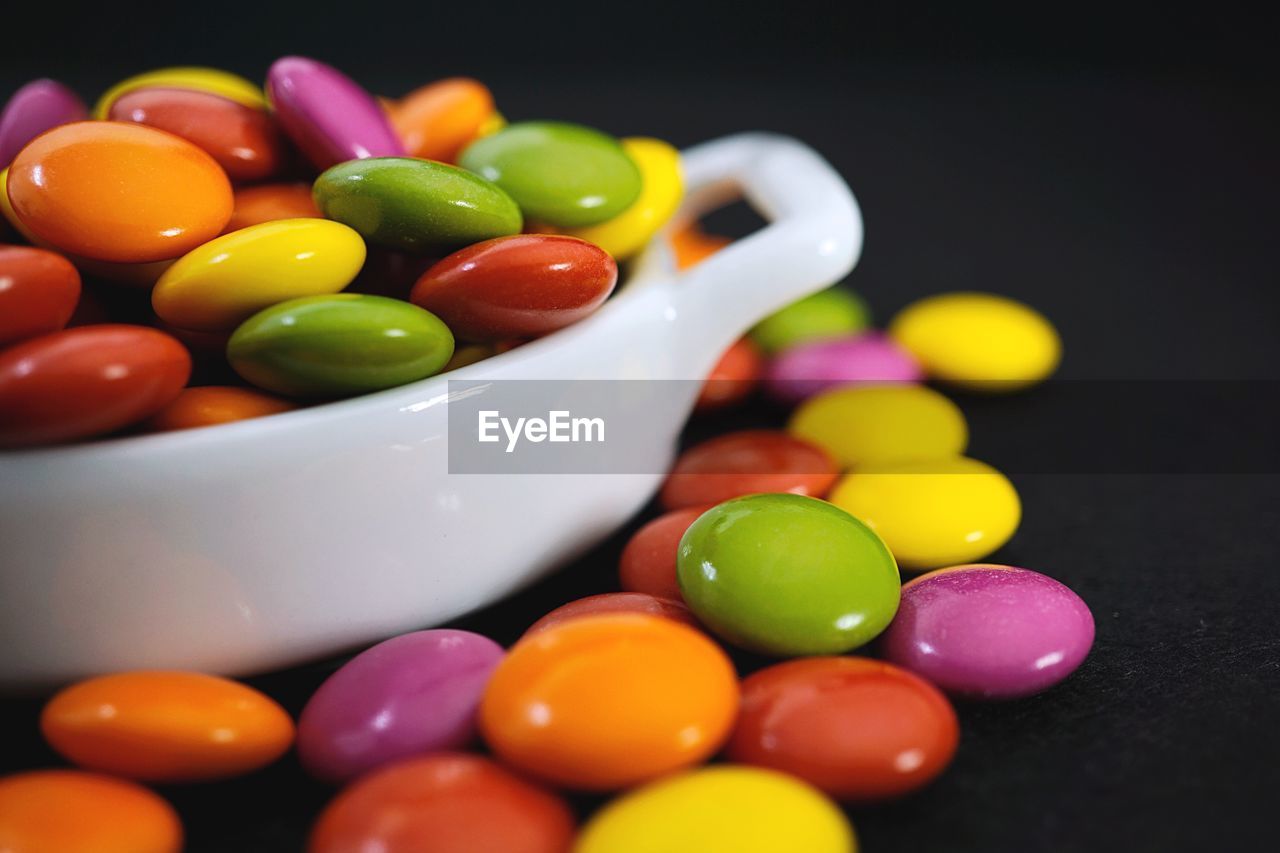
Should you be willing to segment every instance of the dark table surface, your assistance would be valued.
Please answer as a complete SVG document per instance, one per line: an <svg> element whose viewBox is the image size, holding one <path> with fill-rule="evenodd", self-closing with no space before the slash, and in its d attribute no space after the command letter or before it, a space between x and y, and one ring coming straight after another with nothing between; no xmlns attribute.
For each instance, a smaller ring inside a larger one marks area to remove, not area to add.
<svg viewBox="0 0 1280 853"><path fill-rule="evenodd" d="M973 427L972 454L1008 470L1024 497L1024 525L994 560L1038 569L1067 583L1089 602L1098 624L1092 655L1071 679L1041 696L1006 704L961 704L962 741L955 764L934 786L901 802L851 811L866 851L1172 851L1256 849L1270 827L1280 781L1280 478L1273 451L1254 460L1224 452L1237 428L1255 437L1249 453L1264 452L1273 434L1280 347L1275 251L1280 230L1280 102L1262 86L1196 77L884 65L789 74L773 67L733 75L542 76L509 73L490 80L508 117L572 118L622 134L657 134L682 145L749 128L783 131L813 144L838 167L860 198L867 224L866 255L847 283L866 297L880 321L917 296L957 289L991 290L1026 300L1055 320L1066 344L1060 384L1011 399L960 398ZM163 789L182 812L192 851L295 850L331 790L306 779L291 759L239 782ZM546 610L575 597L615 589L616 558L629 532L655 513L652 507L609 541L533 588L457 623L508 643ZM0 771L47 765L56 761L39 740L35 701L4 702ZM253 680L295 713L336 660ZM693 425L696 433L781 422L785 414L760 403ZM1180 419L1176 427L1127 400L1130 386L1158 399ZM1205 402L1204 389L1223 387L1255 409L1228 414ZM394 94L417 82L416 76L385 72L371 82ZM76 80L89 95L110 78Z"/></svg>

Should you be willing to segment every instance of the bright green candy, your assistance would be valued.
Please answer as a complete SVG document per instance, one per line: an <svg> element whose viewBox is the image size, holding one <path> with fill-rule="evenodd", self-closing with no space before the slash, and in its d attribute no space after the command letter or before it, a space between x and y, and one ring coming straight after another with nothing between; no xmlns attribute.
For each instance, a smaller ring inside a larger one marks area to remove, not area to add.
<svg viewBox="0 0 1280 853"><path fill-rule="evenodd" d="M775 353L797 344L848 336L864 330L869 324L869 312L864 302L853 292L836 286L809 296L778 311L758 323L750 332L750 337L762 348L770 353Z"/></svg>
<svg viewBox="0 0 1280 853"><path fill-rule="evenodd" d="M459 164L495 182L515 198L527 217L557 227L582 227L604 222L623 212L637 200L643 183L639 170L616 139L598 131L575 124L552 122L526 122L513 124L468 146L462 153Z"/></svg>
<svg viewBox="0 0 1280 853"><path fill-rule="evenodd" d="M385 157L351 160L332 167L318 177L313 187L314 200L325 217L344 223L360 233L367 241L410 251L428 251L441 248L459 247L492 238L520 233L524 223L518 206L506 192L486 179L462 169L432 161L408 158Z"/></svg>
<svg viewBox="0 0 1280 853"><path fill-rule="evenodd" d="M248 381L264 389L292 396L344 396L394 387L436 374L450 359L454 346L453 335L444 323L431 313L406 301L370 295L338 294L291 299L255 314L238 327L227 344L227 356L234 369Z"/></svg>
<svg viewBox="0 0 1280 853"><path fill-rule="evenodd" d="M708 510L689 527L678 546L678 580L685 601L701 621L728 642L748 649L778 656L839 654L866 643L886 628L897 611L901 582L893 556L873 531L851 515L825 501L791 494L760 494L733 499Z"/></svg>

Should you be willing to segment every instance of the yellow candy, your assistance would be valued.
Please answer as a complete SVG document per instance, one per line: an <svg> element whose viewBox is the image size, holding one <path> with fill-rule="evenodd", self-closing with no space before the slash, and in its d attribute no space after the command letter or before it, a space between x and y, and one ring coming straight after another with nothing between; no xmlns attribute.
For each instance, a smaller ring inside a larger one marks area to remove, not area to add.
<svg viewBox="0 0 1280 853"><path fill-rule="evenodd" d="M640 170L643 182L642 190L636 201L622 213L601 224L562 232L597 244L618 260L624 260L642 249L675 212L682 198L683 182L678 151L667 143L650 138L628 138L621 140L622 146Z"/></svg>
<svg viewBox="0 0 1280 853"><path fill-rule="evenodd" d="M199 67L171 67L146 72L129 78L111 87L98 101L94 109L93 118L105 119L113 102L127 92L146 87L163 87L198 90L218 95L251 107L265 109L267 104L265 96L259 87L240 76L218 69Z"/></svg>
<svg viewBox="0 0 1280 853"><path fill-rule="evenodd" d="M791 434L824 448L844 467L873 463L946 457L962 453L967 445L968 432L966 420L956 405L939 393L923 386L908 384L877 384L837 388L810 398L793 415L787 428Z"/></svg>
<svg viewBox="0 0 1280 853"><path fill-rule="evenodd" d="M495 110L480 126L477 130L476 138L482 138L493 134L505 127L507 124L505 117L499 112Z"/></svg>
<svg viewBox="0 0 1280 853"><path fill-rule="evenodd" d="M866 523L881 537L902 568L922 569L974 562L990 554L1008 541L1020 523L1021 507L1017 492L1008 479L993 467L971 458L959 456L948 459L865 465L845 477L830 495L830 501Z"/></svg>
<svg viewBox="0 0 1280 853"><path fill-rule="evenodd" d="M659 780L612 801L594 816L582 830L573 853L807 853L856 853L857 844L853 829L839 808L822 793L793 777L775 771L724 764Z"/></svg>
<svg viewBox="0 0 1280 853"><path fill-rule="evenodd" d="M313 217L271 221L237 230L203 244L177 260L158 281L152 294L152 307L162 320L179 328L206 332L229 331L262 309L293 298L339 293L359 272L367 255L364 242L356 231L340 223Z"/></svg>
<svg viewBox="0 0 1280 853"><path fill-rule="evenodd" d="M975 390L996 391L1016 390L1046 379L1056 368L1062 355L1058 333L1044 316L1024 304L996 295L977 293L951 293L923 299L902 310L890 325L889 334L918 360L930 376Z"/></svg>

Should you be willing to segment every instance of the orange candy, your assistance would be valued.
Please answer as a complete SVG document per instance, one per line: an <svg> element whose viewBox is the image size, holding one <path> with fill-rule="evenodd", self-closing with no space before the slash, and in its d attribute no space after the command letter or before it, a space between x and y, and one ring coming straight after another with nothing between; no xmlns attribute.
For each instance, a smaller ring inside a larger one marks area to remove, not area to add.
<svg viewBox="0 0 1280 853"><path fill-rule="evenodd" d="M727 237L705 233L696 222L673 231L669 238L675 257L678 269L683 270L699 263L730 244L732 240Z"/></svg>
<svg viewBox="0 0 1280 853"><path fill-rule="evenodd" d="M187 141L165 132L137 124L99 121L66 124L41 135L19 153L9 170L6 193L19 220L38 237L61 249L93 259L121 263L142 263L177 257L219 234L232 213L232 190L227 176L210 155Z"/></svg>
<svg viewBox="0 0 1280 853"><path fill-rule="evenodd" d="M261 392L232 386L204 386L184 389L175 400L151 419L147 425L154 431L170 431L210 426L265 416L295 409L293 404Z"/></svg>
<svg viewBox="0 0 1280 853"><path fill-rule="evenodd" d="M305 183L275 183L235 190L234 196L234 210L224 229L224 233L271 221L296 218L323 218L312 197L311 186Z"/></svg>
<svg viewBox="0 0 1280 853"><path fill-rule="evenodd" d="M215 676L183 671L136 671L98 677L67 687L52 698L41 713L41 729L51 746L68 760L86 768L146 781L171 782L217 779L243 774L272 763L292 745L295 727L289 715L271 699L246 685Z"/></svg>
<svg viewBox="0 0 1280 853"><path fill-rule="evenodd" d="M697 410L703 411L725 407L740 402L751 394L758 384L764 368L764 358L757 345L746 337L734 343L722 356L707 377L696 403Z"/></svg>
<svg viewBox="0 0 1280 853"><path fill-rule="evenodd" d="M421 87L390 106L389 113L393 127L410 156L453 163L462 149L480 135L485 124L494 113L494 103L490 91L476 80L465 78L449 78Z"/></svg>
<svg viewBox="0 0 1280 853"><path fill-rule="evenodd" d="M0 851L11 853L176 853L181 850L183 837L182 827L175 811L165 800L140 785L100 775L71 770L42 770L22 773L0 779Z"/></svg>
<svg viewBox="0 0 1280 853"><path fill-rule="evenodd" d="M721 746L736 718L739 694L735 672L725 653L701 632L666 618L636 614L613 614L577 618L520 640L495 671L480 705L480 729L491 748L509 765L557 784L585 790L610 790L632 785L704 761Z"/></svg>
<svg viewBox="0 0 1280 853"><path fill-rule="evenodd" d="M80 274L69 261L56 253L38 248L22 246L0 246L0 347L61 329L66 326L76 309L81 293Z"/></svg>

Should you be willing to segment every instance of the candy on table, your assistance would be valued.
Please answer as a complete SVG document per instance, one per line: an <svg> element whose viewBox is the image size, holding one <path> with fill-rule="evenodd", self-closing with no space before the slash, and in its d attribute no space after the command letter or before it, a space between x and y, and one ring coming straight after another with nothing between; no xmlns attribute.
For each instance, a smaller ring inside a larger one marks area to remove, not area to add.
<svg viewBox="0 0 1280 853"><path fill-rule="evenodd" d="M233 203L230 183L221 167L205 151L171 134L137 124L95 121L69 124L50 130L23 149L13 161L7 177L7 195L18 219L38 237L56 247L97 260L134 264L174 258L218 235L230 217Z"/></svg>
<svg viewBox="0 0 1280 853"><path fill-rule="evenodd" d="M357 294L336 294L328 296L303 297L280 303L255 314L237 328L227 344L227 356L233 368L246 380L261 388L288 396L345 396L396 387L437 373L452 357L454 342L448 327L432 314L410 303L385 297Z"/></svg>
<svg viewBox="0 0 1280 853"><path fill-rule="evenodd" d="M886 628L898 607L900 577L891 552L867 525L841 509L818 499L791 494L759 494L729 500L702 514L681 538L678 560L678 577L684 600L701 622L731 644L770 655L789 656L843 653L868 642Z"/></svg>
<svg viewBox="0 0 1280 853"><path fill-rule="evenodd" d="M672 230L669 239L676 261L677 269L683 270L694 266L732 243L729 237L705 233L696 221Z"/></svg>
<svg viewBox="0 0 1280 853"><path fill-rule="evenodd" d="M701 505L668 512L648 522L635 533L624 547L619 560L619 581L624 590L648 594L656 597L679 601L683 601L677 577L676 563L680 540L688 527L712 505Z"/></svg>
<svg viewBox="0 0 1280 853"><path fill-rule="evenodd" d="M1079 596L1060 582L1031 570L999 565L965 565L942 569L917 577L903 586L900 613L882 639L881 648L886 659L923 677L950 693L972 699L1013 699L1038 693L1066 679L1085 659L1093 643L1095 627L1089 608Z"/></svg>
<svg viewBox="0 0 1280 853"><path fill-rule="evenodd" d="M360 778L328 804L313 827L308 848L311 853L351 853L369 851L429 853L567 853L574 836L574 821L571 811L561 798L511 773L484 757L462 754L442 753L398 762Z"/></svg>
<svg viewBox="0 0 1280 853"><path fill-rule="evenodd" d="M523 221L519 207L505 191L483 177L449 165L429 161L393 157L350 161L330 168L318 177L313 188L316 203L326 217L348 224L370 242L417 253L462 246L497 237L519 234Z"/></svg>
<svg viewBox="0 0 1280 853"><path fill-rule="evenodd" d="M234 203L232 215L224 229L224 233L275 220L302 218L320 218L321 214L313 199L311 185L306 183L276 183L235 189L233 197Z"/></svg>
<svg viewBox="0 0 1280 853"><path fill-rule="evenodd" d="M177 813L162 797L133 782L94 773L59 769L30 771L0 778L0 850L29 853L180 853L183 845L183 830Z"/></svg>
<svg viewBox="0 0 1280 853"><path fill-rule="evenodd" d="M739 496L758 493L787 493L816 497L822 497L836 481L839 471L833 459L821 448L778 430L749 430L724 434L685 450L676 461L660 492L659 499L665 509L672 510L685 507L720 503Z"/></svg>
<svg viewBox="0 0 1280 853"><path fill-rule="evenodd" d="M258 224L217 237L185 254L166 270L152 290L152 305L158 317L175 326L196 331L229 332L257 312L289 299L338 293L351 282L364 264L366 252L362 237L348 226L322 218L280 220Z"/></svg>
<svg viewBox="0 0 1280 853"><path fill-rule="evenodd" d="M863 802L899 797L925 786L948 766L958 745L959 729L955 712L944 695L925 680L893 665L861 657L818 657L786 662L761 669L743 680L741 714L727 748L728 760L778 770L798 777L840 800Z"/></svg>
<svg viewBox="0 0 1280 853"><path fill-rule="evenodd" d="M569 621L589 616L619 613L638 613L671 619L696 628L697 623L690 611L679 599L664 598L640 592L612 592L589 596L571 601L547 613L527 629L523 636L528 637Z"/></svg>
<svg viewBox="0 0 1280 853"><path fill-rule="evenodd" d="M640 170L616 139L591 128L562 122L518 122L471 144L460 154L459 165L492 181L513 197L527 218L559 228L576 228L603 223L622 213L638 200L643 186Z"/></svg>
<svg viewBox="0 0 1280 853"><path fill-rule="evenodd" d="M878 534L903 568L930 569L984 558L1007 542L1015 532L1021 519L1021 505L1016 489L1005 476L988 464L966 457L957 456L926 460L864 464L846 476L829 495L832 503L862 520Z"/></svg>
<svg viewBox="0 0 1280 853"><path fill-rule="evenodd" d="M409 301L438 315L460 339L490 343L505 339L538 337L569 325L594 312L614 290L618 275L617 263L601 248L578 238L552 235L526 234L491 239L454 252L430 267L414 285Z"/></svg>
<svg viewBox="0 0 1280 853"><path fill-rule="evenodd" d="M49 79L37 79L19 88L0 109L0 168L7 167L18 152L36 137L48 130L60 125L87 119L88 113L85 105L78 95L59 82Z"/></svg>
<svg viewBox="0 0 1280 853"><path fill-rule="evenodd" d="M548 628L516 644L494 673L481 704L480 727L486 742L501 759L517 769L553 783L577 789L608 790L628 786L704 761L722 745L736 717L739 695L736 675L726 654L700 631L666 618L631 613L582 617Z"/></svg>
<svg viewBox="0 0 1280 853"><path fill-rule="evenodd" d="M296 409L294 404L251 389L229 386L205 386L184 388L173 401L146 422L145 426L149 431L164 432L212 426L276 414Z"/></svg>
<svg viewBox="0 0 1280 853"><path fill-rule="evenodd" d="M789 433L824 449L843 467L875 463L948 457L962 453L969 442L967 422L959 408L945 396L927 387L915 385L875 384L832 389L806 400L791 416L786 429Z"/></svg>
<svg viewBox="0 0 1280 853"><path fill-rule="evenodd" d="M448 78L428 84L391 103L388 112L393 127L410 156L454 164L462 149L482 135L486 125L495 114L494 100L488 88L478 81L470 78Z"/></svg>
<svg viewBox="0 0 1280 853"><path fill-rule="evenodd" d="M850 290L838 287L832 287L809 296L781 309L760 322L749 332L752 338L766 353L775 354L798 344L853 335L866 329L869 323L869 312L864 302Z"/></svg>
<svg viewBox="0 0 1280 853"><path fill-rule="evenodd" d="M856 853L858 847L853 828L837 805L810 785L794 777L768 769L731 765L721 765L670 776L625 794L607 804L586 823L573 849L575 853L789 853Z"/></svg>
<svg viewBox="0 0 1280 853"><path fill-rule="evenodd" d="M116 84L103 94L94 107L93 115L94 119L106 119L116 98L137 89L161 87L205 92L221 96L253 108L262 109L267 106L266 98L259 87L242 77L223 70L203 67L182 66L162 68L138 74Z"/></svg>
<svg viewBox="0 0 1280 853"><path fill-rule="evenodd" d="M73 265L57 253L33 247L0 245L0 347L63 329L72 317L81 296L81 283L79 274Z"/></svg>
<svg viewBox="0 0 1280 853"><path fill-rule="evenodd" d="M912 353L931 377L974 390L997 392L1018 390L1044 380L1056 369L1061 357L1061 343L1055 328L1042 314L1019 302L992 294L961 292L928 297L907 306L890 322L889 333L899 344Z"/></svg>
<svg viewBox="0 0 1280 853"><path fill-rule="evenodd" d="M764 387L767 394L781 403L795 405L812 396L830 388L856 383L881 382L915 382L924 378L920 366L911 355L889 338L877 332L864 332L853 336L811 342L790 347L774 356L764 370Z"/></svg>
<svg viewBox="0 0 1280 853"><path fill-rule="evenodd" d="M707 377L695 405L696 410L705 411L727 407L746 399L757 387L764 365L764 359L758 347L748 338L741 338L726 350Z"/></svg>
<svg viewBox="0 0 1280 853"><path fill-rule="evenodd" d="M281 169L286 157L284 142L272 118L264 109L245 105L225 97L204 91L155 87L137 89L120 96L110 107L107 118L112 121L133 122L169 132L185 139L210 154L233 181L257 181L272 177Z"/></svg>
<svg viewBox="0 0 1280 853"><path fill-rule="evenodd" d="M59 754L81 767L144 781L179 782L221 779L248 773L272 763L289 749L294 739L294 724L286 712L270 698L247 686L227 679L195 672L155 671L125 672L88 679L61 690L44 707L39 724L46 739Z"/></svg>
<svg viewBox="0 0 1280 853"><path fill-rule="evenodd" d="M303 765L312 775L333 782L345 781L379 766L414 755L466 746L474 738L476 712L487 681L504 654L502 647L488 638L466 631L436 628L402 635L375 645L350 660L330 676L311 697L298 720L297 752Z"/></svg>
<svg viewBox="0 0 1280 853"><path fill-rule="evenodd" d="M148 327L108 324L66 329L24 341L0 351L0 447L32 446L89 438L126 427L155 414L175 398L188 381L192 361L185 347L168 335Z"/></svg>
<svg viewBox="0 0 1280 853"><path fill-rule="evenodd" d="M289 56L278 60L268 69L266 92L279 125L315 167L322 170L345 161L364 158L405 156L405 150L383 111L373 97L352 80L333 67L305 57Z"/></svg>

